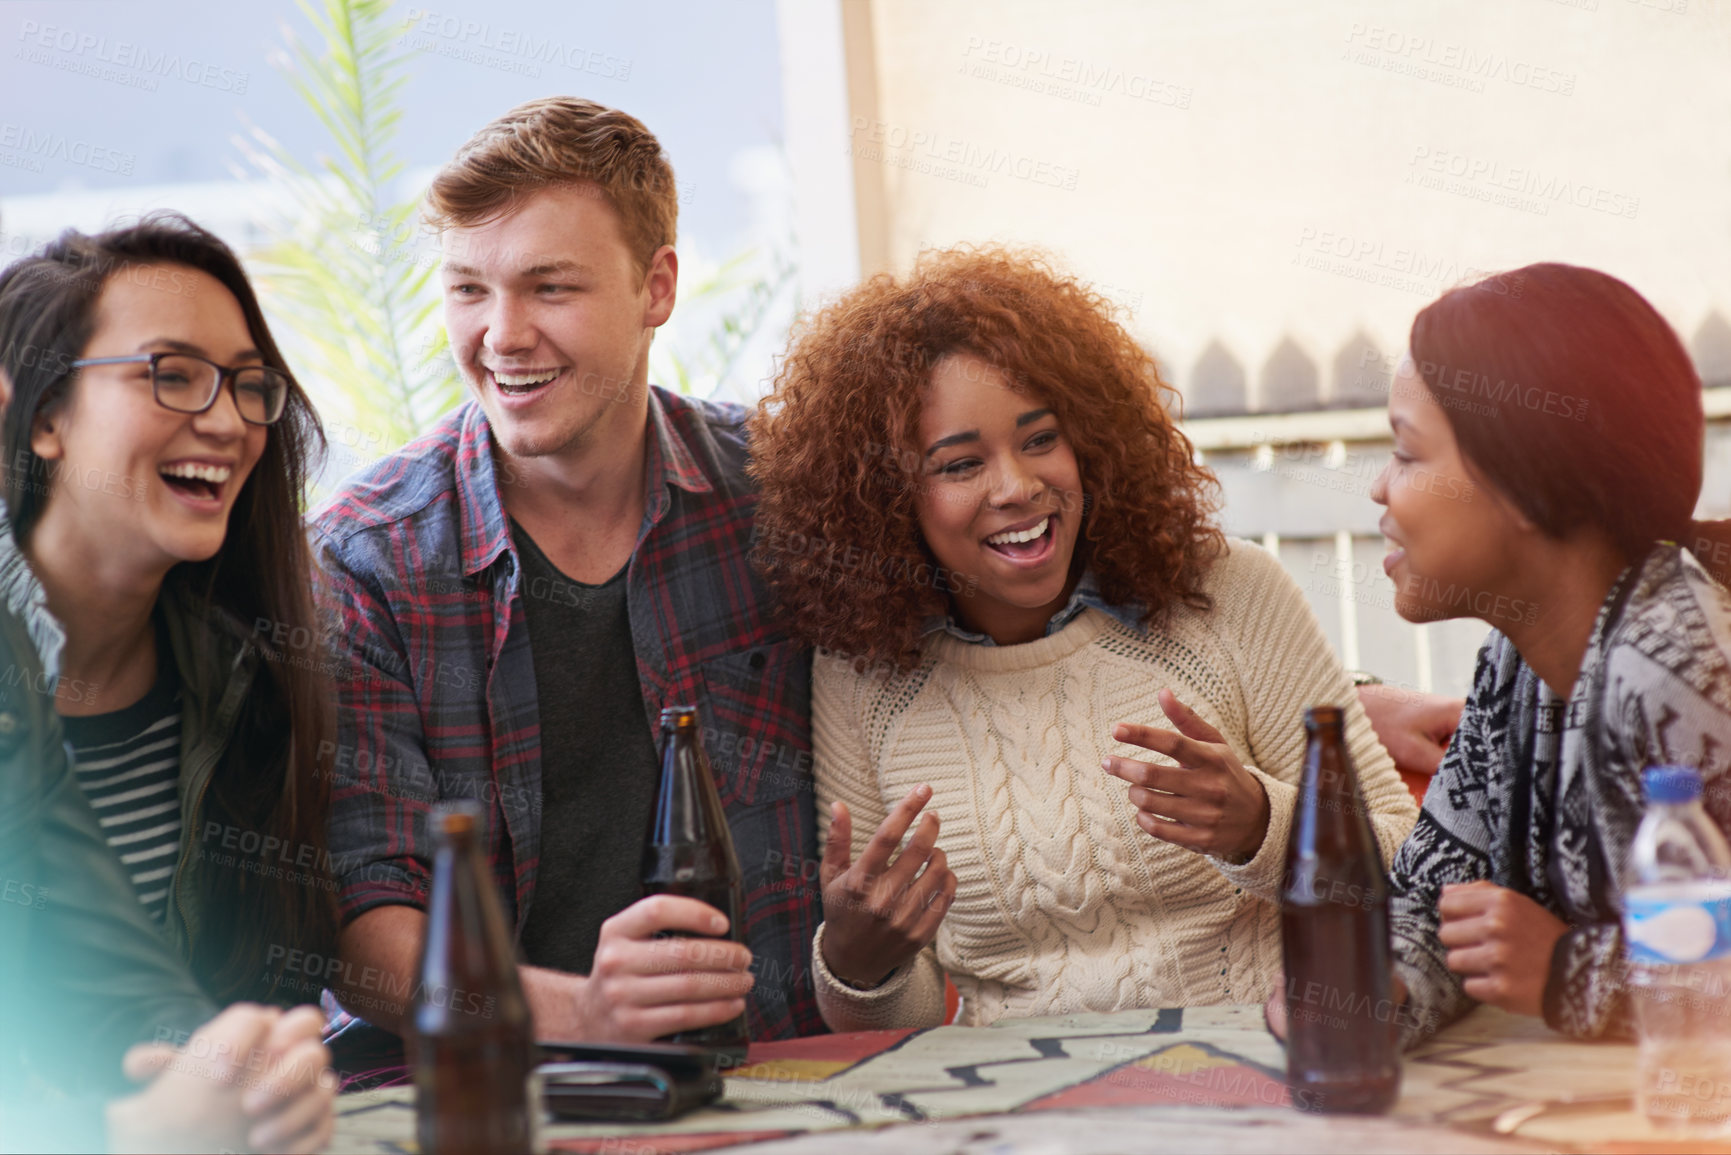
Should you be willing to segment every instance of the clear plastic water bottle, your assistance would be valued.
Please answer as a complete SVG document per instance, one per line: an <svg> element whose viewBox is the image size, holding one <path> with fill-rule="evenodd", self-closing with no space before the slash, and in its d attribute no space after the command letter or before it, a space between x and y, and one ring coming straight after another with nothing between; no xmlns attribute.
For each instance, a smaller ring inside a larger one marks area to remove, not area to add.
<svg viewBox="0 0 1731 1155"><path fill-rule="evenodd" d="M1632 842L1624 903L1624 927L1639 1048L1638 1105L1658 1127L1714 1130L1731 1122L1731 847L1701 806L1702 782L1696 769L1665 765L1647 769L1643 777L1648 807Z"/></svg>

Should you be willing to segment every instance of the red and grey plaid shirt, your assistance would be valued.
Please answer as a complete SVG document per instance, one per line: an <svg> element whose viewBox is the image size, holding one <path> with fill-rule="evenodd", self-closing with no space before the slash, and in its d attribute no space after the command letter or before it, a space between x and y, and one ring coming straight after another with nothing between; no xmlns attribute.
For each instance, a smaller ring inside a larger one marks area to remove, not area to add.
<svg viewBox="0 0 1731 1155"><path fill-rule="evenodd" d="M431 879L426 813L440 799L475 798L489 815L485 847L509 917L520 930L534 900L542 835L539 705L523 600L520 566L499 492L509 466L496 467L486 415L471 401L445 418L435 431L359 474L312 520L339 705L330 843L345 922L380 904L424 906ZM746 935L757 979L747 1012L752 1038L770 1039L822 1032L810 975L810 944L820 916L814 887L787 884L816 859L809 731L810 654L774 625L771 598L748 563L757 493L745 475L744 408L698 401L650 389L646 512L627 574L628 611L645 711L653 726L663 705L695 701L746 882Z"/></svg>

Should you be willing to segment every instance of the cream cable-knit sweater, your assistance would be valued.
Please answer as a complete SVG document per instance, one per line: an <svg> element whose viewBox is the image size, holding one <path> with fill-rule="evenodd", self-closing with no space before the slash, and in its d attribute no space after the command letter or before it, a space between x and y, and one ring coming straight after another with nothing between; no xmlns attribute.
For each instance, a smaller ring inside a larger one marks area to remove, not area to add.
<svg viewBox="0 0 1731 1155"><path fill-rule="evenodd" d="M1320 703L1346 707L1348 741L1386 865L1415 823L1417 810L1296 583L1270 553L1235 539L1206 582L1215 607L1208 614L1179 606L1166 627L1143 637L1091 608L1049 638L1007 647L975 645L941 633L928 639L922 664L908 675L857 675L848 660L820 651L813 667L813 722L820 829L827 835L833 801L846 801L852 813L855 858L891 808L919 783L929 783L942 824L939 841L958 880L957 896L932 945L873 990L857 991L835 980L823 962L821 926L813 950L819 1007L828 1026L837 1031L937 1025L943 1016L945 971L963 996L958 1023L981 1026L1002 1017L1262 1001L1282 960L1278 894L1305 743L1301 712ZM1166 763L1161 756L1111 740L1112 725L1128 720L1169 726L1155 696L1165 686L1220 731L1268 793L1271 815L1264 843L1250 862L1236 866L1155 839L1137 827L1125 784L1100 768L1108 754Z"/></svg>

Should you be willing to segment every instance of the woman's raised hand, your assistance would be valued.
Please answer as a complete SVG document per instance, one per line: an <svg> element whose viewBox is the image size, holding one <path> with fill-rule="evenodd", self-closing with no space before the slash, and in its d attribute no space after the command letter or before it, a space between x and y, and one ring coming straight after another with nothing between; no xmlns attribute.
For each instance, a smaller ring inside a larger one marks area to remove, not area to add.
<svg viewBox="0 0 1731 1155"><path fill-rule="evenodd" d="M1158 692L1162 709L1179 732L1125 722L1114 727L1115 740L1164 754L1178 763L1177 768L1110 756L1101 763L1106 771L1130 784L1128 795L1140 826L1152 836L1185 848L1235 862L1248 861L1261 847L1268 827L1270 807L1264 787L1243 765L1219 732L1178 701L1169 689Z"/></svg>
<svg viewBox="0 0 1731 1155"><path fill-rule="evenodd" d="M835 803L820 872L824 907L823 959L831 974L859 989L874 987L931 942L956 893L956 877L947 867L945 852L936 848L940 820L935 812L924 815L907 846L897 851L902 839L932 795L929 785L916 786L882 823L856 862L851 857L851 816L844 802Z"/></svg>

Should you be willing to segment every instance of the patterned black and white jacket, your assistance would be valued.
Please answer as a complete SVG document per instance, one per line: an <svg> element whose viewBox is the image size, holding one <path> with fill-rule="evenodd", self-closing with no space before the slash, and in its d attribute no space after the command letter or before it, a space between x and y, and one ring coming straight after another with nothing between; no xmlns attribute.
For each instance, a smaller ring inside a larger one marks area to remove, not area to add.
<svg viewBox="0 0 1731 1155"><path fill-rule="evenodd" d="M1580 1038L1627 1034L1631 1026L1622 965L1621 888L1629 846L1643 811L1640 774L1650 764L1680 764L1700 768L1707 811L1723 830L1731 831L1731 600L1684 549L1663 543L1619 578L1600 611L1571 696L1565 703L1542 682L1501 633L1493 631L1481 650L1461 724L1425 800L1417 826L1396 857L1391 872L1393 942L1398 972L1409 988L1411 1016L1403 1016L1405 1045L1412 1046L1476 1005L1445 965L1446 950L1438 940L1437 901L1443 884L1484 879L1531 897L1570 925L1553 952L1543 1003L1545 1021L1555 1030Z"/></svg>

